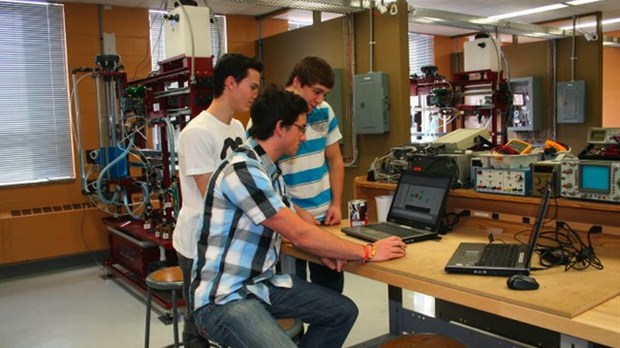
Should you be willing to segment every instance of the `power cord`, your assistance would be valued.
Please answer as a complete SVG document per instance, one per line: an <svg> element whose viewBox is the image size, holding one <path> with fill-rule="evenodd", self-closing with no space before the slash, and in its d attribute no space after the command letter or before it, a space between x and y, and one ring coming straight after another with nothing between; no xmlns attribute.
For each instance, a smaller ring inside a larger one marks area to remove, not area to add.
<svg viewBox="0 0 620 348"><path fill-rule="evenodd" d="M549 245L540 245L536 250L540 255L540 262L541 266L548 268L560 265L564 265L565 271L572 269L579 270L584 270L590 267L601 270L605 267L597 256L591 241L591 234L603 232L599 226L592 226L587 233L587 243L582 240L579 234L575 231L565 222L558 221L554 231L548 231L541 235L540 240L550 241Z"/></svg>
<svg viewBox="0 0 620 348"><path fill-rule="evenodd" d="M439 234L445 234L453 230L456 225L460 222L460 218L466 216L470 215L470 210L464 210L457 213L452 212L444 214L442 218L439 230Z"/></svg>

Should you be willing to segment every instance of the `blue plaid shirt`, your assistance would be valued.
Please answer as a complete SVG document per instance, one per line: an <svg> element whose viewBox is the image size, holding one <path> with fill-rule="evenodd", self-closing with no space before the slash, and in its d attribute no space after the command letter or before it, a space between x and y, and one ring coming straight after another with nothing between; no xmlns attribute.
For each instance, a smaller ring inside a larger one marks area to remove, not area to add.
<svg viewBox="0 0 620 348"><path fill-rule="evenodd" d="M265 281L280 287L292 287L292 280L288 274L276 274L276 264L280 255L281 235L265 227L261 223L278 212L281 208L289 206L286 190L279 168L267 155L263 148L251 137L245 144L230 154L214 173L209 183L206 196L203 228L198 240L197 254L194 259L192 290L193 296L193 308L196 309L210 303L221 304L240 299L250 292L266 303L270 303L268 290Z"/></svg>

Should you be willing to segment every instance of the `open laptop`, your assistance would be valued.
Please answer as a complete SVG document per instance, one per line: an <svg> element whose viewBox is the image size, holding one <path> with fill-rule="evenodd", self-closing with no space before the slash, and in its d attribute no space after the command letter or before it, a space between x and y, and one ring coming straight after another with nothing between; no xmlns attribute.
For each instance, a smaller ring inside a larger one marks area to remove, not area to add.
<svg viewBox="0 0 620 348"><path fill-rule="evenodd" d="M543 191L536 218L527 244L481 243L461 243L445 267L445 271L452 273L458 273L499 276L510 276L517 273L526 275L530 273L530 264L541 230L544 219L549 203L551 193L551 189L549 188ZM499 256L492 255L494 253Z"/></svg>
<svg viewBox="0 0 620 348"><path fill-rule="evenodd" d="M405 243L412 243L432 239L439 239L438 231L445 209L448 195L451 185L452 177L435 174L427 174L409 171L403 171L401 175L385 222L378 223L365 226L349 227L342 228L343 232L348 235L371 242L394 235L401 237Z"/></svg>

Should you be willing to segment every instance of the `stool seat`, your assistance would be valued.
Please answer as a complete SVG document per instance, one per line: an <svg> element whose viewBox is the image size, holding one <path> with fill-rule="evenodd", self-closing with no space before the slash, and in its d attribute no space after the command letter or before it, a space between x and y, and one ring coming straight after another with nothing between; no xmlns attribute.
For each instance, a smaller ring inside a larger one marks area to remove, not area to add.
<svg viewBox="0 0 620 348"><path fill-rule="evenodd" d="M281 318L276 320L279 326L292 338L294 342L299 343L300 340L303 333L303 323L300 319L296 318Z"/></svg>
<svg viewBox="0 0 620 348"><path fill-rule="evenodd" d="M394 338L385 343L381 348L440 348L465 348L467 347L455 340L443 335L430 334L416 333L417 334L405 335Z"/></svg>
<svg viewBox="0 0 620 348"><path fill-rule="evenodd" d="M178 328L177 299L177 292L181 293L183 288L183 275L179 266L173 266L164 268L151 272L146 278L147 293L146 314L145 341L145 348L149 348L150 328L150 319L152 296L152 290L171 291L172 309L172 315L174 339L174 347L180 347Z"/></svg>
<svg viewBox="0 0 620 348"><path fill-rule="evenodd" d="M146 283L148 287L158 290L177 290L182 289L183 285L183 275L181 270L179 266L174 266L160 269L149 274L146 279Z"/></svg>

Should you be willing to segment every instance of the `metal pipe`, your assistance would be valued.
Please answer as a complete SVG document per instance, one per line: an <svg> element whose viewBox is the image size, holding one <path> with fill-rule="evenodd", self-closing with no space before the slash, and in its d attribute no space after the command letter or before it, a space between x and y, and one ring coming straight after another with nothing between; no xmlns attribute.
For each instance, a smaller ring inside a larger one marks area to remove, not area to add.
<svg viewBox="0 0 620 348"><path fill-rule="evenodd" d="M75 120L76 138L78 157L78 161L79 169L81 184L81 188L83 192L88 192L85 171L83 153L83 149L81 139L81 125L80 121L81 115L80 110L79 97L78 95L76 74L75 71L72 75L73 91L73 96L75 111Z"/></svg>
<svg viewBox="0 0 620 348"><path fill-rule="evenodd" d="M354 18L355 18L353 14L348 14L345 23L345 39L347 43L345 46L345 59L349 67L349 72L346 76L346 82L350 92L353 87L353 76L355 73L355 37L354 33L355 31ZM345 167L352 167L357 165L358 157L357 136L356 129L355 116L353 112L354 106L353 98L351 94L349 94L348 102L349 106L347 112L351 121L351 144L352 152L350 161L345 163Z"/></svg>
<svg viewBox="0 0 620 348"><path fill-rule="evenodd" d="M575 73L575 60L577 59L576 54L576 21L577 17L573 15L572 19L573 19L572 38L572 42L571 63L571 81L574 81Z"/></svg>
<svg viewBox="0 0 620 348"><path fill-rule="evenodd" d="M370 55L369 60L369 73L373 73L373 69L374 47L375 43L374 38L374 29L373 10L375 3L376 2L372 1L371 6L369 10L369 52L370 50L369 55Z"/></svg>
<svg viewBox="0 0 620 348"><path fill-rule="evenodd" d="M104 141L106 138L104 135L105 129L107 129L104 120L105 110L103 110L101 99L101 87L102 79L100 75L96 73L95 78L96 95L97 103L97 109L98 125L99 147L102 148L106 147Z"/></svg>
<svg viewBox="0 0 620 348"><path fill-rule="evenodd" d="M111 79L105 82L106 89L105 92L107 107L108 123L109 121L108 128L109 146L112 147L122 144L117 144L116 129L116 105L115 100L116 92L116 83L114 79Z"/></svg>
<svg viewBox="0 0 620 348"><path fill-rule="evenodd" d="M104 5L101 4L97 5L98 26L99 41L100 45L100 53L104 55L105 47L104 42L103 21L103 6Z"/></svg>
<svg viewBox="0 0 620 348"><path fill-rule="evenodd" d="M552 139L557 139L557 77L557 39L551 41L551 53L552 65L551 63L552 71L552 83L551 90L552 118Z"/></svg>

